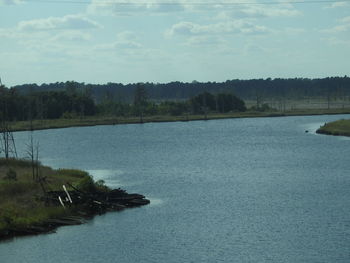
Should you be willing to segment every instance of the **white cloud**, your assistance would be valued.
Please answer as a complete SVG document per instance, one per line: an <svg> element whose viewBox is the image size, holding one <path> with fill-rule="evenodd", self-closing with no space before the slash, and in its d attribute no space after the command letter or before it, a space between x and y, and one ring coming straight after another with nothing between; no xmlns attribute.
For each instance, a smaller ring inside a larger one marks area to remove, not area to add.
<svg viewBox="0 0 350 263"><path fill-rule="evenodd" d="M134 41L138 38L136 34L134 32L130 31L124 31L117 34L117 39L120 41Z"/></svg>
<svg viewBox="0 0 350 263"><path fill-rule="evenodd" d="M91 35L90 34L77 31L65 31L55 35L55 36L50 39L52 41L58 41L71 42L75 42L88 41L91 39Z"/></svg>
<svg viewBox="0 0 350 263"><path fill-rule="evenodd" d="M23 3L23 1L19 0L0 0L0 5L15 5Z"/></svg>
<svg viewBox="0 0 350 263"><path fill-rule="evenodd" d="M350 40L345 40L335 37L329 37L331 38L322 39L326 41L331 45L334 46L345 45L350 47Z"/></svg>
<svg viewBox="0 0 350 263"><path fill-rule="evenodd" d="M4 28L0 28L0 37L3 38L18 38L20 34L15 30L17 29Z"/></svg>
<svg viewBox="0 0 350 263"><path fill-rule="evenodd" d="M350 29L350 24L346 24L342 25L338 25L328 29L322 30L322 32L329 33L337 33L348 32Z"/></svg>
<svg viewBox="0 0 350 263"><path fill-rule="evenodd" d="M161 0L156 0L152 1L144 0L135 1L131 0L114 0L106 1L92 0L91 4L87 8L88 13L110 15L137 15L141 13L149 12L160 13L167 13L172 12L182 11L186 8L183 3L186 1L176 0L165 1Z"/></svg>
<svg viewBox="0 0 350 263"><path fill-rule="evenodd" d="M306 32L307 31L303 28L294 28L288 27L284 29L284 32L289 35L298 35Z"/></svg>
<svg viewBox="0 0 350 263"><path fill-rule="evenodd" d="M114 51L123 50L138 49L144 47L137 40L137 36L134 32L128 31L125 31L118 33L116 39L117 40L112 43L96 45L95 50L100 51Z"/></svg>
<svg viewBox="0 0 350 263"><path fill-rule="evenodd" d="M264 48L258 45L251 43L249 43L243 47L245 48L243 49L245 54L263 54L267 52Z"/></svg>
<svg viewBox="0 0 350 263"><path fill-rule="evenodd" d="M102 26L96 22L82 15L68 15L61 17L51 17L43 19L38 19L18 22L18 29L21 31L33 31L56 30L71 30L92 29L101 28Z"/></svg>
<svg viewBox="0 0 350 263"><path fill-rule="evenodd" d="M301 12L295 9L288 6L289 7L278 7L270 6L272 7L262 6L256 6L252 5L247 8L244 8L241 12L246 15L252 17L291 17L298 16L302 14Z"/></svg>
<svg viewBox="0 0 350 263"><path fill-rule="evenodd" d="M236 17L286 17L297 16L301 14L301 12L297 10L290 3L283 3L276 5L254 5L251 3L259 3L254 0L223 0L217 3L214 1L200 1L172 0L152 0L154 1L142 0L137 1L131 0L113 0L107 1L93 0L87 9L88 13L97 14L124 16L139 15L140 13L155 14L167 14L170 12L227 12L231 13Z"/></svg>
<svg viewBox="0 0 350 263"><path fill-rule="evenodd" d="M249 22L242 20L234 20L236 21L231 21L216 23L215 24L201 25L190 22L186 22L184 21L176 24L166 31L165 36L169 37L177 35L197 35L206 34L210 35L221 34L265 34L270 32L270 30L264 26L255 25Z"/></svg>
<svg viewBox="0 0 350 263"><path fill-rule="evenodd" d="M204 46L211 47L215 46L216 47L224 45L227 45L227 40L226 42L223 38L216 36L204 36L200 35L202 36L193 36L188 39L186 43L187 46L191 46L198 47L198 46L202 47Z"/></svg>
<svg viewBox="0 0 350 263"><path fill-rule="evenodd" d="M344 7L348 6L348 3L346 2L336 2L334 3L333 3L329 5L324 7L326 9L332 9L337 8Z"/></svg>
<svg viewBox="0 0 350 263"><path fill-rule="evenodd" d="M228 8L224 8L220 9L216 18L221 19L244 19L248 18L253 19L280 17L294 17L299 16L303 14L302 12L296 9L290 4L268 5L253 5L251 4L247 5L241 4L243 5L233 6L236 7L231 9L229 5Z"/></svg>
<svg viewBox="0 0 350 263"><path fill-rule="evenodd" d="M346 16L348 17L345 17L339 20L340 22L345 23L350 23L350 16Z"/></svg>
<svg viewBox="0 0 350 263"><path fill-rule="evenodd" d="M349 32L350 30L350 16L348 16L338 20L339 24L333 27L326 29L321 30L321 32L326 33L334 34L338 33L342 33Z"/></svg>

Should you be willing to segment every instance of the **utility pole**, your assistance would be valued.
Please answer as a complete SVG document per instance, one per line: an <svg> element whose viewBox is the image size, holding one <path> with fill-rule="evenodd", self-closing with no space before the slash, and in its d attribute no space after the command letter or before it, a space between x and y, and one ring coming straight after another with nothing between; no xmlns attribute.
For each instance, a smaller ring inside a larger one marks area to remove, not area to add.
<svg viewBox="0 0 350 263"><path fill-rule="evenodd" d="M0 112L0 153L3 152L5 156L6 159L8 159L12 156L16 158L17 158L17 153L16 149L15 142L12 131L8 122L8 110L6 98L5 96L3 108L3 112ZM0 87L4 87L3 86L2 82L0 77Z"/></svg>

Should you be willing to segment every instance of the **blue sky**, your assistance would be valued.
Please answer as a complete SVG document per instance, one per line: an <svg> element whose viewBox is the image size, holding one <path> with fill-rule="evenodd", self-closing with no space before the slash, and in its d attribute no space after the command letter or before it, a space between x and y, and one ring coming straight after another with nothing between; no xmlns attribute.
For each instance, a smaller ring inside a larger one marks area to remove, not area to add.
<svg viewBox="0 0 350 263"><path fill-rule="evenodd" d="M71 80L88 83L105 83L109 82L132 83L136 82L205 81L223 81L230 79L315 77L339 76L350 75L350 1L316 2L305 0L303 4L291 1L229 0L218 1L204 0L185 1L181 0L66 0L51 2L47 0L0 0L0 76L4 84L8 86L27 83L47 83Z"/></svg>

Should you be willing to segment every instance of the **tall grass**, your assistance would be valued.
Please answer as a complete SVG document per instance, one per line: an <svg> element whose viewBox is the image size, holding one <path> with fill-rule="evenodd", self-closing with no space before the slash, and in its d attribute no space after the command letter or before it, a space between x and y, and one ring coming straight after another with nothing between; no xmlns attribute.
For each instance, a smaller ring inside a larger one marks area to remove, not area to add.
<svg viewBox="0 0 350 263"><path fill-rule="evenodd" d="M20 229L35 224L39 224L50 218L57 218L72 212L68 209L64 210L62 207L54 206L47 206L43 201L44 192L39 182L33 180L31 165L30 161L14 159L7 160L0 158L0 236L10 229ZM62 169L56 170L40 165L40 174L45 180L45 187L50 190L62 190L62 185L68 182L75 185L90 183L94 183L88 173L83 171L72 169ZM10 169L16 173L16 180L10 180L6 177Z"/></svg>

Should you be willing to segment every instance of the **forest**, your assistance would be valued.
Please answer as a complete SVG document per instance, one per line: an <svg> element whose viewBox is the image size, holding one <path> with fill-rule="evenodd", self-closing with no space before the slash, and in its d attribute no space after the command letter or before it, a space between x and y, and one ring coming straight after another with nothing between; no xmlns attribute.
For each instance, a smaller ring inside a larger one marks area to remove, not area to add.
<svg viewBox="0 0 350 263"><path fill-rule="evenodd" d="M269 78L265 79L237 80L228 80L224 82L203 82L193 81L189 83L176 81L168 83L141 83L143 86L150 100L158 102L168 100L174 101L185 100L204 92L208 92L213 94L222 93L231 93L244 100L255 100L256 97L277 99L281 98L298 99L314 97L326 98L324 97L341 98L350 96L350 78L346 76L342 77L330 77L317 79L301 78L284 79L280 78L273 79ZM99 103L109 98L115 101L132 103L134 98L134 94L137 87L140 83L128 84L115 83L99 84L88 84L71 81L46 84L28 84L15 86L11 87L22 94L27 94L36 91L60 91L68 89L88 90L96 102Z"/></svg>
<svg viewBox="0 0 350 263"><path fill-rule="evenodd" d="M4 86L0 86L0 120L15 121L66 118L64 119L81 118L86 116L101 115L125 116L166 115L201 114L214 111L222 113L233 111L246 111L245 102L231 93L219 93L214 95L210 93L206 92L182 101L169 101L155 102L150 100L144 85L138 83L134 93L134 97L132 103L122 102L113 100L113 97L107 97L99 103L95 101L91 92L85 89L75 89L68 85L65 89L52 91L32 91L29 93L22 93L14 88L8 89Z"/></svg>
<svg viewBox="0 0 350 263"><path fill-rule="evenodd" d="M249 109L260 111L272 110L269 104L265 103L268 99L282 100L291 99L319 98L328 101L340 99L347 102L350 97L350 77L344 76L319 79L307 79L303 78L287 79L273 79L231 80L223 82L209 82L203 83L195 81L190 83L174 82L164 84L154 83L136 83L132 84L108 83L103 85L99 84L88 84L71 81L37 85L38 84L26 84L8 88L1 84L0 89L0 119L6 119L10 121L21 120L48 119L66 118L67 119L98 115L108 116L140 116L165 115L206 114L212 112L221 113L246 111L247 107L244 101L251 100L256 104Z"/></svg>

